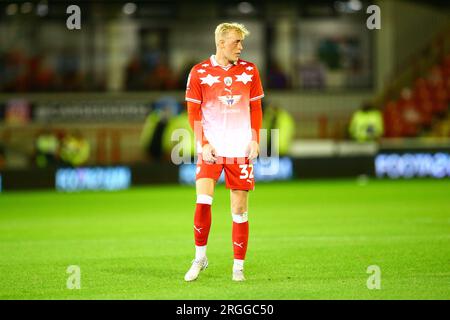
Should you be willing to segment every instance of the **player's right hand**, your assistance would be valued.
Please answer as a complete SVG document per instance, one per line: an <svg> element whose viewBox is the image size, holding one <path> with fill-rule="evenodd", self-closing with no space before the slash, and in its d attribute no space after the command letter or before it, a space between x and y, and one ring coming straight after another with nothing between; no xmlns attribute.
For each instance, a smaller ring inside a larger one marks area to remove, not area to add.
<svg viewBox="0 0 450 320"><path fill-rule="evenodd" d="M207 162L212 163L216 162L217 160L216 155L216 151L214 147L209 144L205 144L202 148L202 159Z"/></svg>

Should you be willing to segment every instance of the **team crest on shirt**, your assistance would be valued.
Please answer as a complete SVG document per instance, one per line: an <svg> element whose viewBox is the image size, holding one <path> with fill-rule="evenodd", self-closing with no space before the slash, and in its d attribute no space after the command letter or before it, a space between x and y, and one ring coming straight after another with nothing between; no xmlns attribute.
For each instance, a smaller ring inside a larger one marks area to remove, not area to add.
<svg viewBox="0 0 450 320"><path fill-rule="evenodd" d="M230 77L225 77L224 80L225 85L230 86L231 86L232 82L232 78Z"/></svg>

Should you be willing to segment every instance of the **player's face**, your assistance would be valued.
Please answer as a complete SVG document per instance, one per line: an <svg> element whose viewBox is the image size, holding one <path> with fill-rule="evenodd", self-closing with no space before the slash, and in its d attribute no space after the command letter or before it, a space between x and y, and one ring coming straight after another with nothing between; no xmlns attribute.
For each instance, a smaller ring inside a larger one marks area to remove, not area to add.
<svg viewBox="0 0 450 320"><path fill-rule="evenodd" d="M224 54L226 58L229 62L234 63L238 60L243 49L243 39L236 31L232 30L230 31L229 31L225 39L224 44Z"/></svg>

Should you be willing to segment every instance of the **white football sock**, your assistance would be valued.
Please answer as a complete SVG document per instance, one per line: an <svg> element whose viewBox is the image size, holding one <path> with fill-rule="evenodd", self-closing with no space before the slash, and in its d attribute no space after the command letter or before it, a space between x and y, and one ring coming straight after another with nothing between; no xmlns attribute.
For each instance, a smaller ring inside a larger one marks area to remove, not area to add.
<svg viewBox="0 0 450 320"><path fill-rule="evenodd" d="M206 257L206 250L207 246L206 245L204 246L195 246L196 250L195 256L195 260L200 260Z"/></svg>
<svg viewBox="0 0 450 320"><path fill-rule="evenodd" d="M244 266L244 260L236 259L234 259L233 270L243 270Z"/></svg>
<svg viewBox="0 0 450 320"><path fill-rule="evenodd" d="M244 223L248 221L248 214L249 213L245 212L241 214L232 214L232 218L233 222L240 223Z"/></svg>

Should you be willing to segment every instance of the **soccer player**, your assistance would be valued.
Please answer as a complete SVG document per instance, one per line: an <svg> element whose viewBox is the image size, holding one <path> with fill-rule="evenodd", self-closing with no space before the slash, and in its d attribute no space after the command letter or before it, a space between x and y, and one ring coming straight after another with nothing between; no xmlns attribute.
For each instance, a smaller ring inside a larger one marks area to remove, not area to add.
<svg viewBox="0 0 450 320"><path fill-rule="evenodd" d="M240 59L244 39L249 33L244 25L236 23L221 23L215 31L216 54L193 67L187 80L186 99L190 123L195 133L199 153L196 174L196 186L197 200L194 219L195 258L185 277L185 281L193 281L208 265L206 253L208 236L211 224L211 210L215 185L224 169L226 186L230 191L232 221L232 240L234 255L232 281L244 281L244 261L246 254L249 234L248 213L248 190L254 190L253 161L259 155L259 132L262 121L261 99L264 95L257 67L252 63Z"/></svg>

